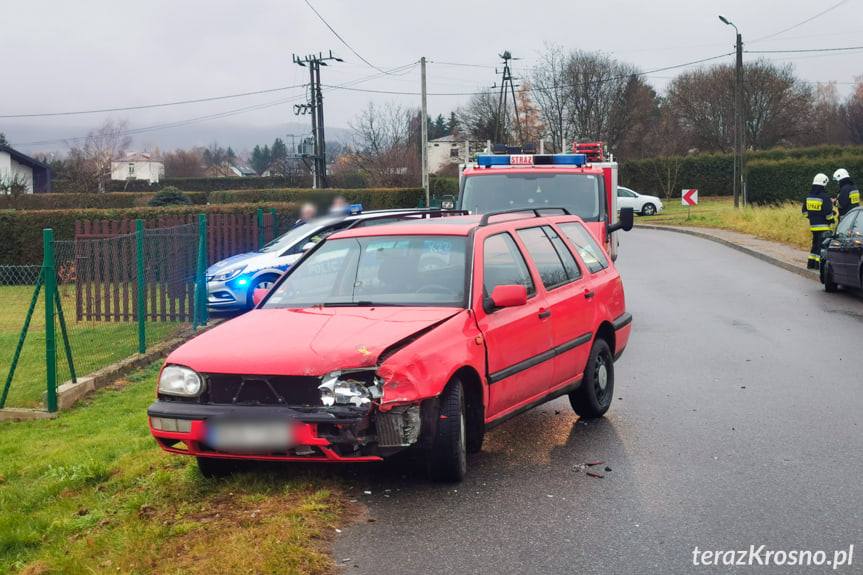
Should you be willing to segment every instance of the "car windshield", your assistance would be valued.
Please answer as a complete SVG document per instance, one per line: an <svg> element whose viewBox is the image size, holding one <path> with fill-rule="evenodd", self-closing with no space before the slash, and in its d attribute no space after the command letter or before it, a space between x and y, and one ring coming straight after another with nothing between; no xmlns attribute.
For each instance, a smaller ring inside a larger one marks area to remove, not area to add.
<svg viewBox="0 0 863 575"><path fill-rule="evenodd" d="M329 240L294 267L289 275L275 288L263 308L291 308L320 306L465 306L466 238L461 236L431 236L409 235L348 238Z"/></svg>
<svg viewBox="0 0 863 575"><path fill-rule="evenodd" d="M317 231L331 225L340 220L332 218L315 220L300 225L279 236L268 243L258 251L262 253L280 251L301 241L313 235Z"/></svg>
<svg viewBox="0 0 863 575"><path fill-rule="evenodd" d="M473 214L479 214L502 210L522 208L565 207L586 221L600 221L604 216L602 194L604 187L601 177L591 174L559 173L527 173L522 172L513 174L499 173L489 173L465 176L461 207Z"/></svg>

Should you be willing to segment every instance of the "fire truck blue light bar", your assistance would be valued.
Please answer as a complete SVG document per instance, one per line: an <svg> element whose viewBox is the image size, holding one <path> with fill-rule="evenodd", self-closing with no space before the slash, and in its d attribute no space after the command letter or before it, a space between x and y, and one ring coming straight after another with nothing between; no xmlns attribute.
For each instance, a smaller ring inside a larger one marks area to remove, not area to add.
<svg viewBox="0 0 863 575"><path fill-rule="evenodd" d="M477 158L477 164L482 167L503 166L555 165L584 166L587 162L586 154L545 154L541 155L523 154L517 155L479 155Z"/></svg>

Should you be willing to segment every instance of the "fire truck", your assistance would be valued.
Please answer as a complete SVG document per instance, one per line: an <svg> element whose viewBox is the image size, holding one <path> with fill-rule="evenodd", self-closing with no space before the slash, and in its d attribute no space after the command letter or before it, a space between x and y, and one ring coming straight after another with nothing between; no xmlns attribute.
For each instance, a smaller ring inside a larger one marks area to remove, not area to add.
<svg viewBox="0 0 863 575"><path fill-rule="evenodd" d="M618 217L617 196L618 164L611 158L605 159L602 142L575 143L571 154L549 154L537 153L536 146L528 143L521 147L497 145L490 146L492 152L478 155L475 163L464 165L460 178L460 192L454 207L475 214L517 209L565 208L569 213L580 216L598 241L602 243L614 260L617 256L618 242L614 232L621 229L627 232L632 226L633 214L631 209L626 207Z"/></svg>

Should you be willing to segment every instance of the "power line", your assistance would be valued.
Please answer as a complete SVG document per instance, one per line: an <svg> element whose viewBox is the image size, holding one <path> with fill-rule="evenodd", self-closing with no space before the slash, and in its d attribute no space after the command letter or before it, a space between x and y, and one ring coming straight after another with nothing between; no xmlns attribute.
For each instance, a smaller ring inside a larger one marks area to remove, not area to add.
<svg viewBox="0 0 863 575"><path fill-rule="evenodd" d="M807 19L792 26L766 36L758 38L749 42L750 43L758 42L772 38L797 28L814 20L826 14L844 4L848 2L848 0L840 0L839 2Z"/></svg>
<svg viewBox="0 0 863 575"><path fill-rule="evenodd" d="M305 87L302 85L294 85L235 94L171 102L155 104L120 107L89 110L43 113L30 113L20 114L0 115L0 119L29 118L44 117L68 116L140 110L167 107L237 98L276 92Z"/></svg>
<svg viewBox="0 0 863 575"><path fill-rule="evenodd" d="M605 78L600 80L563 85L559 85L558 88L574 87L597 82L604 82L627 78L633 76L646 76L665 71L691 66L727 57L734 54L733 52L723 54L679 64L642 72ZM380 94L414 96L420 95L420 92L406 91L382 90L350 87L344 86L328 86L329 89L337 89L360 92ZM428 93L429 96L472 96L486 94L488 90L480 91L458 92L446 92ZM522 88L528 91L547 91L551 89L532 85Z"/></svg>
<svg viewBox="0 0 863 575"><path fill-rule="evenodd" d="M333 34L336 38L356 56L363 62L372 68L382 73L386 74L388 73L371 63L362 56L338 34L335 30L312 5L309 0L305 0L306 5L310 8L321 21Z"/></svg>
<svg viewBox="0 0 863 575"><path fill-rule="evenodd" d="M293 102L305 97L306 96L293 96L278 100L230 110L204 116L130 129L116 133L121 136L137 134L183 126L260 110L269 108ZM394 74L415 67L417 63L413 62L392 69L383 73L375 74L364 78L354 79L332 88L347 88L356 84L380 78L387 73ZM85 140L87 136L77 136L68 138L21 143L16 145L21 147L28 146L39 146L65 143L70 142L79 142ZM272 89L259 92L272 92L280 89Z"/></svg>
<svg viewBox="0 0 863 575"><path fill-rule="evenodd" d="M825 52L850 51L863 50L863 46L852 46L854 47L834 48L810 49L786 50L765 50L755 51L745 50L746 53L755 54L773 54L796 53L810 53Z"/></svg>

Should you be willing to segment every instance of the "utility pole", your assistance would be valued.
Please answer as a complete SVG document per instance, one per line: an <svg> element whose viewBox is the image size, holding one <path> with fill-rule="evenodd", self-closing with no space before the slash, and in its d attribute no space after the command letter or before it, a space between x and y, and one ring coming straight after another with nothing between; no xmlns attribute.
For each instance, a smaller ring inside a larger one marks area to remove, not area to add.
<svg viewBox="0 0 863 575"><path fill-rule="evenodd" d="M425 191L426 203L426 207L430 207L430 194L427 150L428 144L427 100L426 77L426 58L422 57L420 61L421 65L421 148L422 187Z"/></svg>
<svg viewBox="0 0 863 575"><path fill-rule="evenodd" d="M333 61L342 62L343 60L334 56L331 50L328 56L323 56L322 53L309 55L301 58L294 54L293 62L302 67L308 65L310 73L310 86L309 103L294 105L296 115L311 113L314 145L313 187L318 188L328 188L326 169L326 150L324 126L323 101L320 74L320 67L328 65L326 61Z"/></svg>
<svg viewBox="0 0 863 575"><path fill-rule="evenodd" d="M741 192L745 190L745 128L743 96L743 48L742 35L735 24L720 14L719 18L724 24L732 26L736 33L735 107L734 114L735 118L734 137L734 162L733 201L735 209L739 207Z"/></svg>
<svg viewBox="0 0 863 575"><path fill-rule="evenodd" d="M506 117L507 99L511 93L514 110L514 116L516 124L518 141L516 143L523 145L520 119L517 102L514 89L514 81L509 64L510 60L517 59L513 57L509 51L506 50L498 56L503 59L502 84L501 82L497 114L497 124L495 134L496 143L504 143L503 140L508 139L509 135L508 130L509 126L509 122Z"/></svg>

